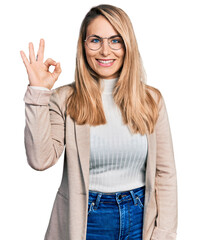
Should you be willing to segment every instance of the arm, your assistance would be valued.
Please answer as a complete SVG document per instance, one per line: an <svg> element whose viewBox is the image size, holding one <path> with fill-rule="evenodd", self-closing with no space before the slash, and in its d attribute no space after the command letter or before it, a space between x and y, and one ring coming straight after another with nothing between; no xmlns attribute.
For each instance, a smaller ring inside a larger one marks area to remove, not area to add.
<svg viewBox="0 0 198 240"><path fill-rule="evenodd" d="M172 138L171 133L168 116L165 104L163 97L162 98L159 105L160 109L158 120L156 124L156 138L157 146L156 179L156 199L157 203L158 213L156 220L156 225L152 235L151 240L175 240L176 236L178 216L177 195L177 182L176 169L174 157Z"/></svg>
<svg viewBox="0 0 198 240"><path fill-rule="evenodd" d="M24 131L24 140L27 158L28 163L33 169L38 170L44 170L54 165L57 161L61 155L64 149L65 143L64 135L65 127L65 121L64 116L61 110L59 101L59 97L56 89L47 91L42 90L34 88L31 88L28 84L24 99L25 105L25 109L26 123Z"/></svg>

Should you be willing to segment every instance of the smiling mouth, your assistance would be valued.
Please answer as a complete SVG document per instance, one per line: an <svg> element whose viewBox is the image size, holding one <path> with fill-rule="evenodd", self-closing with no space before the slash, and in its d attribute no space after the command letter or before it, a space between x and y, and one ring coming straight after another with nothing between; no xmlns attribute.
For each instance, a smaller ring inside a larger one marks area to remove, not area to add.
<svg viewBox="0 0 198 240"><path fill-rule="evenodd" d="M97 61L104 64L112 63L116 60L115 59L111 59L107 60L96 59Z"/></svg>

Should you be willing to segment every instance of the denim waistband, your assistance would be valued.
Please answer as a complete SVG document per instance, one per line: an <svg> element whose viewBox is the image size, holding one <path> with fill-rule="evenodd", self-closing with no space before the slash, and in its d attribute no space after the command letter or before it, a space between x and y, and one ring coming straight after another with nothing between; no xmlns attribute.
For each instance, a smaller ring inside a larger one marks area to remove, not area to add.
<svg viewBox="0 0 198 240"><path fill-rule="evenodd" d="M133 198L134 199L137 197L135 196L140 196L145 193L145 185L134 189L133 189L126 191L120 191L112 193L105 193L98 191L89 190L89 198L92 199L99 199L104 201L108 201L115 202L117 199L121 199L126 198L129 196Z"/></svg>

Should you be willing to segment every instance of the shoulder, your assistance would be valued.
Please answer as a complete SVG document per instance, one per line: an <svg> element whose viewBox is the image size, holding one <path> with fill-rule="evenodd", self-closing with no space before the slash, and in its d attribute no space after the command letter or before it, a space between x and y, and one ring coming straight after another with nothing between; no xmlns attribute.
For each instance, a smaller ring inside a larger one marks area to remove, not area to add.
<svg viewBox="0 0 198 240"><path fill-rule="evenodd" d="M53 89L52 90L51 101L55 101L56 103L62 111L64 114L66 110L66 102L68 97L72 91L73 87L72 89L72 83L68 84L66 84Z"/></svg>
<svg viewBox="0 0 198 240"><path fill-rule="evenodd" d="M58 87L52 90L57 94L58 94L60 98L64 98L68 96L69 92L72 90L72 86L71 85L73 84L69 83L70 84L66 84Z"/></svg>
<svg viewBox="0 0 198 240"><path fill-rule="evenodd" d="M148 93L149 91L149 93L155 100L159 100L162 96L162 95L161 91L157 88L153 86L146 84L145 83L145 88Z"/></svg>
<svg viewBox="0 0 198 240"><path fill-rule="evenodd" d="M164 100L163 95L159 89L155 87L145 84L145 88L147 93L148 94L152 97L158 106L158 107L160 110L163 104L164 104Z"/></svg>
<svg viewBox="0 0 198 240"><path fill-rule="evenodd" d="M58 87L52 90L55 95L59 95L58 96L60 103L64 103L62 102L66 103L65 102L72 91L73 89L73 81L72 83L66 84Z"/></svg>

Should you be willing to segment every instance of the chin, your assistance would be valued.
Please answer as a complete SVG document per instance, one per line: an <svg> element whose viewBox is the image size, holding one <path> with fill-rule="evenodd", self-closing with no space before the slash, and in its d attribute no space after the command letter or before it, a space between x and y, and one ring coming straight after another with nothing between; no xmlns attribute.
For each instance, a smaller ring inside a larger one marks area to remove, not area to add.
<svg viewBox="0 0 198 240"><path fill-rule="evenodd" d="M96 73L98 74L100 78L111 78L109 79L113 78L117 78L119 75L119 74L115 72L109 73L105 73L107 74L98 72Z"/></svg>

